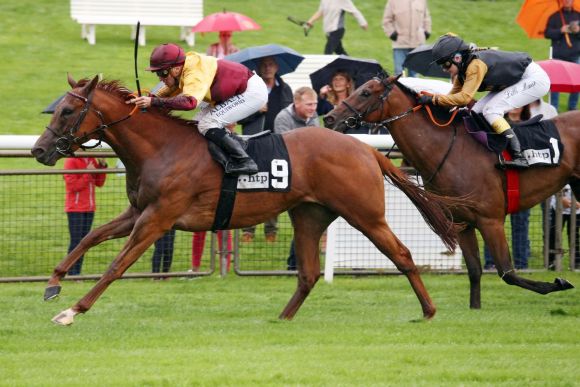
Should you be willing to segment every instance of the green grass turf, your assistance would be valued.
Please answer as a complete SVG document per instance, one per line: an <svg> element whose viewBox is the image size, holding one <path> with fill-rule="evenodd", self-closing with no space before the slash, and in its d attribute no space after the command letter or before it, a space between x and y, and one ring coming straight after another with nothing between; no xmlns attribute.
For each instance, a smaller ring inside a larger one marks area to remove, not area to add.
<svg viewBox="0 0 580 387"><path fill-rule="evenodd" d="M19 386L87 385L128 386L277 385L357 386L388 385L575 386L580 382L580 304L577 290L543 296L505 285L495 276L483 276L483 310L468 310L467 277L450 275L423 275L425 283L439 310L432 322L422 322L419 304L405 277L337 278L333 284L319 283L292 323L276 319L295 288L295 278L245 278L235 277L161 281L137 280L116 282L86 315L79 315L71 327L54 326L50 321L51 317L71 305L91 287L92 283L65 283L61 299L54 303L42 303L42 284L5 284L1 286L0 311L0 385ZM554 273L525 275L529 278L551 281ZM572 282L580 283L580 274L567 274Z"/></svg>

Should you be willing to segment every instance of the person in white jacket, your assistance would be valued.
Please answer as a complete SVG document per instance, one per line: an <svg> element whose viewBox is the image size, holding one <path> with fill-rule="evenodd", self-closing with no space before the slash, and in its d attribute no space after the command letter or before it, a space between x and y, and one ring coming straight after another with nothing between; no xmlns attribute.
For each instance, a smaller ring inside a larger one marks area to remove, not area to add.
<svg viewBox="0 0 580 387"><path fill-rule="evenodd" d="M314 22L322 17L323 19L323 30L327 38L327 42L325 47L324 54L327 55L335 53L339 55L348 55L342 44L342 39L345 33L345 26L344 17L345 13L351 13L355 18L363 30L367 30L368 24L361 12L357 9L351 0L321 0L319 8L310 18L305 24L304 28L308 29L312 28Z"/></svg>
<svg viewBox="0 0 580 387"><path fill-rule="evenodd" d="M384 32L388 38L392 40L394 67L394 74L400 74L403 70L403 64L409 52L426 42L431 33L431 19L427 4L427 0L388 0L385 6L382 24ZM408 77L416 77L416 72L409 69Z"/></svg>

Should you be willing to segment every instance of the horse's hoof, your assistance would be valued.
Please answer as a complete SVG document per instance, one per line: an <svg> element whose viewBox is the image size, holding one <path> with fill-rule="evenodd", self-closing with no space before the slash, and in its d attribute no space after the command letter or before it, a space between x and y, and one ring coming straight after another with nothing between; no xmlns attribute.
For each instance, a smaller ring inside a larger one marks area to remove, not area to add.
<svg viewBox="0 0 580 387"><path fill-rule="evenodd" d="M54 299L59 296L62 287L59 285L53 285L55 286L50 286L45 289L44 298L45 301L48 301Z"/></svg>
<svg viewBox="0 0 580 387"><path fill-rule="evenodd" d="M558 287L558 290L562 291L564 290L573 289L574 287L571 283L566 280L562 278L556 278L554 281L555 285L556 283Z"/></svg>
<svg viewBox="0 0 580 387"><path fill-rule="evenodd" d="M51 320L54 324L66 326L73 324L74 320L74 317L77 313L72 310L72 308L70 308L60 313Z"/></svg>

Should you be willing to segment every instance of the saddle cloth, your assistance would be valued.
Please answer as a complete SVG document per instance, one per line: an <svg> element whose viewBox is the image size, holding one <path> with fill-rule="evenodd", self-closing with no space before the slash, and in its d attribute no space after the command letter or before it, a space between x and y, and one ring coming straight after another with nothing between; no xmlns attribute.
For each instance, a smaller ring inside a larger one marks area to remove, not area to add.
<svg viewBox="0 0 580 387"><path fill-rule="evenodd" d="M256 135L246 140L236 136L236 140L242 144L248 154L258 165L259 172L253 175L244 175L236 176L224 174L220 194L212 228L212 231L228 229L234 206L237 191L261 191L288 192L291 188L291 165L289 155L282 135L264 132L264 134ZM212 142L208 142L209 149L214 159L224 166L229 162L222 150Z"/></svg>
<svg viewBox="0 0 580 387"><path fill-rule="evenodd" d="M513 129L518 137L522 148L522 152L528 161L530 166L559 166L564 149L564 146L561 141L558 130L552 120L541 120L543 115L538 115L527 121L514 125ZM471 112L471 115L466 115L463 117L466 129L474 138L488 149L500 155L507 147L507 139L503 135L495 133L491 127L481 114Z"/></svg>
<svg viewBox="0 0 580 387"><path fill-rule="evenodd" d="M263 191L286 192L290 191L291 185L291 165L289 155L284 140L280 134L268 133L262 136L252 138L248 141L246 150L250 157L255 161L258 166L259 172L253 175L240 175L238 178L237 189L241 191Z"/></svg>

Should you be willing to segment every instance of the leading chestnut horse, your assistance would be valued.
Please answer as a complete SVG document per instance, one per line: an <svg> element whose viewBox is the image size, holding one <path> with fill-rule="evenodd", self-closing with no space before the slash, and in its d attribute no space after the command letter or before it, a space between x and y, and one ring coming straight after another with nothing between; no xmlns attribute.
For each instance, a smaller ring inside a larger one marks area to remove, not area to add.
<svg viewBox="0 0 580 387"><path fill-rule="evenodd" d="M326 126L340 132L361 122L386 124L401 153L419 172L428 190L455 197L468 197L475 202L473 207L452 208L454 220L466 222L467 227L459 233L459 242L466 264L470 281L470 308L481 308L480 291L480 282L482 271L475 229L480 231L493 257L499 276L507 283L543 294L574 288L569 282L558 278L552 283L535 281L518 276L512 265L504 228L506 214L505 173L496 168L497 157L474 140L463 127L463 123L454 122L446 127L437 127L430 118L427 111L417 104L417 95L398 81L398 77L384 75L370 80L360 87L341 104L323 118ZM568 112L554 119L565 147L560 166L552 168L531 168L520 172L520 210L530 208L560 190L566 183L570 184L576 197L580 197L580 112Z"/></svg>
<svg viewBox="0 0 580 387"><path fill-rule="evenodd" d="M223 173L222 168L211 158L206 140L200 135L194 123L170 115L166 112L152 108L145 113L137 113L124 103L131 94L116 81L98 82L97 78L75 82L69 75L69 83L72 88L57 107L46 130L35 144L32 153L44 165L54 165L58 159L73 152L89 139L100 139L111 146L127 168L126 185L130 206L122 215L89 233L81 242L54 270L45 292L45 299L52 299L61 292L60 281L69 269L89 248L109 239L129 236L124 246L107 271L90 291L72 307L55 316L53 322L65 325L72 324L76 314L87 312L110 284L121 276L155 241L172 228L189 231L209 230L213 224ZM423 284L410 252L395 236L386 223L383 180L386 176L414 202L428 223L448 247L453 247L457 241L453 225L441 205L461 203L423 191L413 183L385 157L373 148L351 137L321 128L301 128L284 135L293 170L292 185L290 192L238 192L229 227L240 228L260 223L288 209L293 224L298 262L298 287L279 318L292 319L320 277L319 242L322 233L337 216L341 216L371 240L380 251L391 259L399 270L406 275L419 300L425 318L433 317L436 310Z"/></svg>

